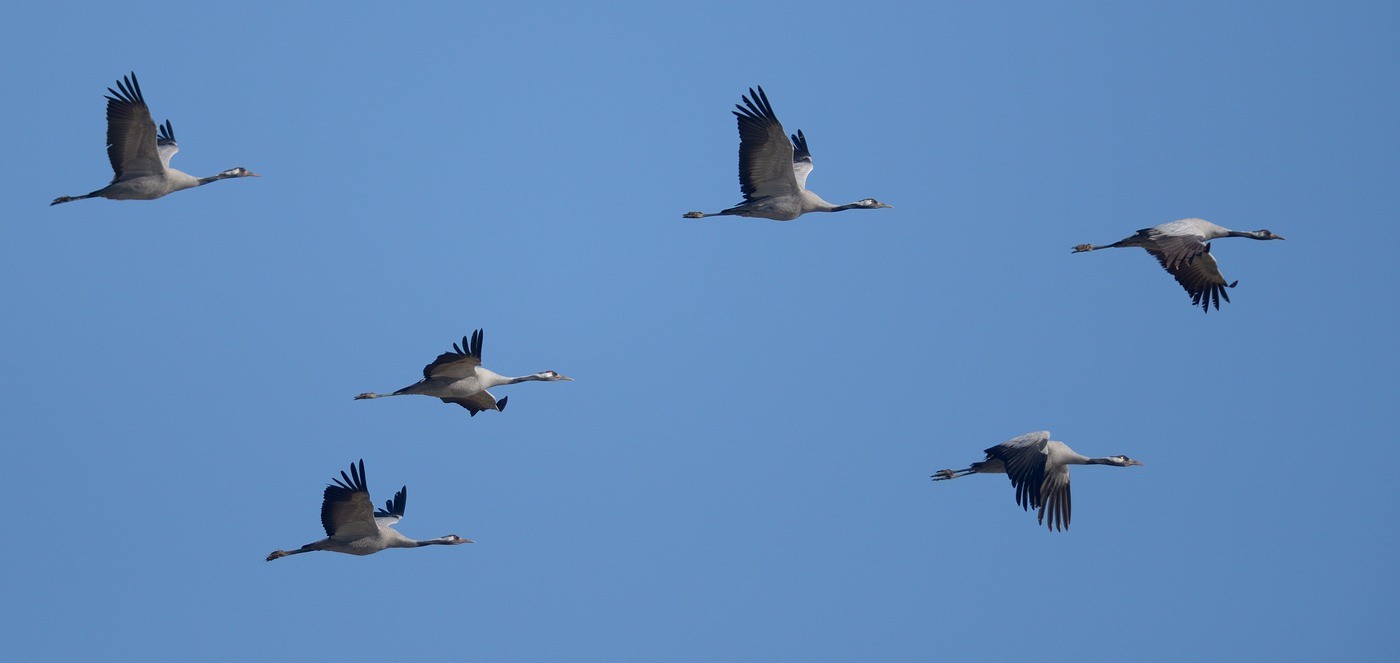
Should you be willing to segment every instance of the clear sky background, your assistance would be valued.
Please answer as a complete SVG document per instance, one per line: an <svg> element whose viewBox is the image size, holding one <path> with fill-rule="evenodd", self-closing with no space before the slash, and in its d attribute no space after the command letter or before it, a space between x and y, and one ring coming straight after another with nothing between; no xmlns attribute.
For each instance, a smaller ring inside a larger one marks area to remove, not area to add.
<svg viewBox="0 0 1400 663"><path fill-rule="evenodd" d="M1163 10L1128 3L733 3L698 6L499 3L450 9L358 2L321 10L257 3L17 3L4 10L7 148L0 229L0 433L11 536L3 548L0 641L14 659L124 658L238 660L464 657L483 660L1390 659L1400 643L1395 413L1400 170L1400 12L1393 3L1177 3ZM836 204L874 196L895 209L806 216L794 222L679 216L738 203L734 102L761 83L788 131L804 130L816 159L810 187ZM134 69L157 119L171 118L182 149L172 165L202 177L240 164L263 174L143 202L49 200L101 188L111 177L104 150L104 88ZM930 473L980 460L982 448L1042 428L1086 455L1129 454L1146 466L1075 468L1073 530L1050 534L1017 506L1004 476L932 484ZM362 457L376 503L406 483L412 495L400 531L422 539L456 532L477 543L356 557L319 552L265 563L266 553L320 539L319 494L330 477ZM1271 229L1288 241L1220 240L1214 245L1234 301L1205 316L1144 251L1069 254L1073 244L1113 242L1143 227L1194 215L1237 229ZM508 375L557 369L577 382L511 385L507 412L478 415L422 397L356 403L353 394L410 385L426 362L477 327L485 328L485 365Z"/></svg>

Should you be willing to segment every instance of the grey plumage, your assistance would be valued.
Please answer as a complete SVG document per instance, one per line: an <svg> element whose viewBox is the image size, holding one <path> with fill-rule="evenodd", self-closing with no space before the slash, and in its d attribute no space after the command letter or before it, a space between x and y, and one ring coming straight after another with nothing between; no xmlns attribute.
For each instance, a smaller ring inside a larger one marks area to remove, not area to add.
<svg viewBox="0 0 1400 663"><path fill-rule="evenodd" d="M344 471L324 489L321 518L326 538L289 551L275 550L266 557L268 561L295 554L320 550L357 555L369 555L388 548L410 548L431 545L455 545L473 542L454 534L427 540L415 540L407 538L391 527L403 518L406 501L406 485L391 499L383 510L374 510L369 497L363 459L351 465L349 475Z"/></svg>
<svg viewBox="0 0 1400 663"><path fill-rule="evenodd" d="M1025 510L1036 509L1038 522L1055 531L1068 529L1071 517L1071 501L1069 465L1077 464L1086 465L1100 464L1124 467L1144 464L1124 456L1090 458L1080 455L1061 442L1051 440L1049 431L1037 431L1020 436L984 450L987 458L961 470L943 469L932 475L933 481L948 480L976 473L1007 474L1016 492L1016 503Z"/></svg>
<svg viewBox="0 0 1400 663"><path fill-rule="evenodd" d="M763 89L760 85L756 91L751 87L734 112L741 140L739 152L739 176L744 202L716 213L708 214L696 211L683 214L684 219L726 215L765 218L782 221L792 220L808 212L833 212L851 209L867 209L888 208L892 206L869 198L844 205L832 205L805 188L806 178L814 166L805 136L800 130L789 137L776 117Z"/></svg>
<svg viewBox="0 0 1400 663"><path fill-rule="evenodd" d="M1212 305L1218 310L1222 298L1229 303L1227 289L1235 287L1239 281L1227 282L1221 274L1217 263L1211 252L1210 240L1227 237L1245 237L1259 240L1286 239L1267 230L1249 231L1234 231L1198 218L1187 218L1136 231L1134 235L1108 245L1081 244L1073 248L1073 253L1084 252L1107 248L1141 247L1151 254L1191 296L1193 305L1199 305L1206 313Z"/></svg>
<svg viewBox="0 0 1400 663"><path fill-rule="evenodd" d="M210 177L197 178L170 167L170 160L179 149L169 119L158 128L153 120L134 72L117 82L117 89L108 88L107 105L107 150L114 177L106 187L81 196L62 196L53 200L52 205L83 199L99 197L117 200L148 200L162 197L172 192L230 178L255 177L259 175L241 167L229 169Z"/></svg>
<svg viewBox="0 0 1400 663"><path fill-rule="evenodd" d="M529 375L514 377L502 376L481 366L481 356L484 334L482 329L475 330L470 339L463 337L461 345L454 343L452 351L441 354L423 369L423 380L388 394L365 392L355 396L356 400L415 394L436 397L446 403L457 404L468 410L471 416L486 410L503 411L509 398L504 396L498 402L488 389L499 386L528 381L571 381L573 380L554 371L545 371Z"/></svg>

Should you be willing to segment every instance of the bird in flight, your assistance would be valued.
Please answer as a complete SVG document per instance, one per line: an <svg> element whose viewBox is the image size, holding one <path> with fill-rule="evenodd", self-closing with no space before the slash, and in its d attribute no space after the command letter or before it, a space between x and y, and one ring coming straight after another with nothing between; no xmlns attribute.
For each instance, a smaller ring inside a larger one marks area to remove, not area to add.
<svg viewBox="0 0 1400 663"><path fill-rule="evenodd" d="M509 397L502 397L498 402L488 389L499 386L529 381L571 381L573 380L554 371L545 371L528 375L513 377L502 376L481 366L483 330L479 329L472 333L470 341L464 336L460 345L454 343L452 351L441 354L423 369L424 378L417 383L390 393L365 392L355 396L356 400L415 394L440 398L443 402L457 404L467 409L472 416L486 410L503 411Z"/></svg>
<svg viewBox="0 0 1400 663"><path fill-rule="evenodd" d="M776 117L761 85L756 91L752 87L735 112L741 141L739 152L739 176L744 202L716 213L691 212L684 214L682 218L699 218L728 215L764 218L788 222L808 212L836 212L851 209L868 209L889 208L893 206L868 198L844 205L833 205L805 188L806 180L814 165L805 137L801 130L789 137Z"/></svg>
<svg viewBox="0 0 1400 663"><path fill-rule="evenodd" d="M976 473L1007 474L1016 492L1016 502L1025 510L1036 509L1038 522L1053 530L1068 529L1071 515L1070 465L1107 465L1123 467L1144 465L1140 462L1121 455L1096 458L1085 457L1075 452L1062 442L1050 440L1049 431L1039 431L1026 434L986 449L986 458L961 470L943 469L931 476L934 481L948 480Z"/></svg>
<svg viewBox="0 0 1400 663"><path fill-rule="evenodd" d="M254 177L258 175L242 167L235 167L209 177L197 178L169 166L170 160L179 149L169 120L158 126L153 120L134 72L117 82L118 90L108 88L107 105L107 149L114 176L107 186L84 195L57 197L50 205L97 197L118 200L149 200L162 197L173 192L231 178Z"/></svg>
<svg viewBox="0 0 1400 663"><path fill-rule="evenodd" d="M433 539L419 540L410 539L391 527L403 518L406 501L406 485L385 503L385 509L374 509L368 492L363 460L351 465L349 475L344 472L324 489L321 518L327 537L294 550L276 550L265 558L270 561L291 555L320 550L364 556L389 548L412 548L430 545L456 545L473 542L453 534Z"/></svg>
<svg viewBox="0 0 1400 663"><path fill-rule="evenodd" d="M1229 302L1227 288L1234 288L1239 281L1226 282L1212 253L1210 240L1227 237L1245 237L1258 240L1281 240L1286 239L1265 229L1254 231L1234 231L1198 218L1187 218L1136 231L1134 235L1108 245L1081 244L1074 247L1072 253L1087 252L1106 248L1141 247L1153 256L1175 279L1191 297L1193 305L1199 305L1207 314L1212 304L1218 311L1221 298Z"/></svg>

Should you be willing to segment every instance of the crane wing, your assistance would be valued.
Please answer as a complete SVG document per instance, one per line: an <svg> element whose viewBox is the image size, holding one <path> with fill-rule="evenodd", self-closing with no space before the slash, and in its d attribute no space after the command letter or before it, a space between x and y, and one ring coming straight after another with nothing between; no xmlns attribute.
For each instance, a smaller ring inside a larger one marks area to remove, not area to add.
<svg viewBox="0 0 1400 663"><path fill-rule="evenodd" d="M157 130L134 73L117 82L118 90L108 89L111 95L107 97L107 146L110 163L114 171L114 182L144 176L159 174L165 170L157 149Z"/></svg>
<svg viewBox="0 0 1400 663"><path fill-rule="evenodd" d="M406 486L403 486L395 495L392 499L386 501L384 509L377 509L374 513L374 520L378 527L388 527L393 525L403 518L406 501Z"/></svg>
<svg viewBox="0 0 1400 663"><path fill-rule="evenodd" d="M1237 282L1227 283L1218 268L1218 264L1210 252L1210 244L1206 243L1199 254L1182 262L1172 263L1165 253L1153 250L1148 250L1186 291L1192 298L1192 304L1201 306L1207 313L1211 304L1218 310L1222 297L1228 304L1229 300L1227 289L1235 287Z"/></svg>
<svg viewBox="0 0 1400 663"><path fill-rule="evenodd" d="M1048 431L1040 431L1026 434L985 450L989 459L999 459L1003 464L1016 492L1016 502L1026 510L1042 507L1042 487L1045 477L1045 467L1048 459L1046 449L1050 435Z"/></svg>
<svg viewBox="0 0 1400 663"><path fill-rule="evenodd" d="M502 398L499 402L487 391L483 390L468 397L460 398L441 398L442 402L457 404L469 410L471 416L486 410L503 410L509 397Z"/></svg>
<svg viewBox="0 0 1400 663"><path fill-rule="evenodd" d="M793 157L793 167L794 175L798 188L805 189L806 180L813 167L813 163L803 131L799 130L791 138L794 150Z"/></svg>
<svg viewBox="0 0 1400 663"><path fill-rule="evenodd" d="M168 168L172 157L180 150L173 134L173 129L168 118L163 125L158 125L157 149L159 158L163 167Z"/></svg>
<svg viewBox="0 0 1400 663"><path fill-rule="evenodd" d="M801 189L795 172L793 146L775 115L761 86L755 92L753 88L743 98L744 106L736 105L735 114L741 139L739 151L739 175L742 193L747 202L773 196L796 195Z"/></svg>
<svg viewBox="0 0 1400 663"><path fill-rule="evenodd" d="M1070 476L1068 465L1059 465L1045 475L1040 492L1040 504L1037 521L1046 525L1048 529L1061 530L1068 529L1070 523L1071 507Z"/></svg>
<svg viewBox="0 0 1400 663"><path fill-rule="evenodd" d="M325 488L321 513L321 520L328 537L343 540L353 540L378 535L378 527L373 516L373 508L369 497L362 458L357 465L352 463L349 476L343 470L340 478L333 478L333 483Z"/></svg>
<svg viewBox="0 0 1400 663"><path fill-rule="evenodd" d="M1201 236L1193 234L1187 235L1165 235L1160 233L1156 227L1138 232L1148 234L1148 242L1143 246L1169 270L1178 265L1190 261L1208 250Z"/></svg>
<svg viewBox="0 0 1400 663"><path fill-rule="evenodd" d="M461 345L453 343L453 351L441 354L431 363L425 366L423 372L425 379L438 378L447 378L462 379L475 375L475 369L481 365L481 355L483 336L483 329L474 330L469 342L468 337L463 337Z"/></svg>

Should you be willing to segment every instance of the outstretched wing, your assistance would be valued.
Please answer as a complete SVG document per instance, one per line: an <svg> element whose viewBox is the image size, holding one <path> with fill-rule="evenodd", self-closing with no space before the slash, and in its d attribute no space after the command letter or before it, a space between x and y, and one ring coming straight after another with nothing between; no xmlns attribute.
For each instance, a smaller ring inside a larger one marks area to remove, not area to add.
<svg viewBox="0 0 1400 663"><path fill-rule="evenodd" d="M107 145L109 160L114 171L113 182L161 173L164 169L157 148L157 130L134 73L117 82L118 90L108 88L107 105Z"/></svg>
<svg viewBox="0 0 1400 663"><path fill-rule="evenodd" d="M396 523L403 517L406 504L406 486L403 486L395 495L392 499L386 501L384 509L377 509L374 513L374 519L377 525L381 527L386 527L391 526Z"/></svg>
<svg viewBox="0 0 1400 663"><path fill-rule="evenodd" d="M1168 270L1191 260L1208 251L1208 247L1202 235L1194 234L1165 234L1157 227L1139 230L1138 236L1145 236L1144 247L1158 259ZM1195 233L1193 229L1187 228L1187 231ZM1172 228L1180 233L1181 228ZM1174 224L1163 224L1167 226L1174 226Z"/></svg>
<svg viewBox="0 0 1400 663"><path fill-rule="evenodd" d="M321 513L321 520L328 537L346 540L352 540L377 535L378 528L373 517L373 510L367 488L362 458L357 465L351 464L349 476L343 470L340 478L333 478L333 483L325 488Z"/></svg>
<svg viewBox="0 0 1400 663"><path fill-rule="evenodd" d="M1220 272L1216 261L1210 252L1210 244L1206 243L1199 253L1188 259L1173 263L1166 253L1150 249L1149 251L1186 291L1192 298L1192 304L1201 306L1203 311L1207 312L1212 304L1218 311L1221 298L1228 303L1229 299L1226 289L1235 287L1237 282L1227 283Z"/></svg>
<svg viewBox="0 0 1400 663"><path fill-rule="evenodd" d="M1026 510L1042 507L1042 488L1045 478L1045 467L1047 463L1046 449L1050 435L1048 431L1039 431L1023 435L985 450L988 458L1001 460L1016 491L1016 502Z"/></svg>
<svg viewBox="0 0 1400 663"><path fill-rule="evenodd" d="M1040 509L1038 513L1038 522L1046 525L1048 529L1062 531L1069 528L1071 509L1070 475L1068 465L1058 465L1055 469L1046 474L1040 490Z"/></svg>
<svg viewBox="0 0 1400 663"><path fill-rule="evenodd" d="M446 378L461 379L474 375L475 368L481 365L481 354L483 338L483 329L477 329L469 339L464 336L460 345L453 343L453 351L441 354L431 363L425 366L423 373L425 379L438 378Z"/></svg>
<svg viewBox="0 0 1400 663"><path fill-rule="evenodd" d="M467 397L461 398L441 398L442 402L457 404L469 410L471 416L486 410L503 410L509 397L503 397L499 402L487 391L481 391Z"/></svg>
<svg viewBox="0 0 1400 663"><path fill-rule="evenodd" d="M163 125L158 125L157 151L161 162L165 168L169 168L171 158L180 150L173 134L173 129L168 118Z"/></svg>
<svg viewBox="0 0 1400 663"><path fill-rule="evenodd" d="M806 180L813 167L812 158L803 132L799 129L797 133L791 136L794 150L793 157L793 167L794 175L798 188L805 189Z"/></svg>
<svg viewBox="0 0 1400 663"><path fill-rule="evenodd" d="M752 87L743 98L744 105L736 105L736 116L741 142L739 150L739 175L742 193L747 202L773 196L796 195L801 189L794 171L794 148L774 113L763 89L760 85L756 92Z"/></svg>

